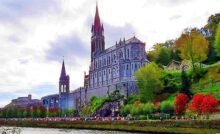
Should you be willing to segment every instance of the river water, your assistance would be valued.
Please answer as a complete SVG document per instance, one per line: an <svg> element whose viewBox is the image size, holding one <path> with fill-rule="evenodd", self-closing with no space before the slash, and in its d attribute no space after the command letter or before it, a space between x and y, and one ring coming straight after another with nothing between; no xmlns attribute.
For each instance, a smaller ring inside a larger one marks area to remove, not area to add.
<svg viewBox="0 0 220 134"><path fill-rule="evenodd" d="M58 129L42 128L18 128L21 130L20 134L133 134L135 133L128 132L112 131L95 130L87 130L71 129Z"/></svg>

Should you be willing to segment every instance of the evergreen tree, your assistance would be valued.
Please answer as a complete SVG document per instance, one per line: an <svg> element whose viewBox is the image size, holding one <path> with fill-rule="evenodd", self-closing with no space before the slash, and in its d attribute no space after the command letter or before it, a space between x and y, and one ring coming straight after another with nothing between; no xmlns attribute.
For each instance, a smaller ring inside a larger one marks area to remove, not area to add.
<svg viewBox="0 0 220 134"><path fill-rule="evenodd" d="M182 85L181 86L180 93L183 93L188 95L189 98L192 94L189 89L190 89L190 82L187 77L185 70L185 68L183 65L182 70L181 77L181 81Z"/></svg>
<svg viewBox="0 0 220 134"><path fill-rule="evenodd" d="M215 41L215 48L218 56L220 56L220 21L216 30Z"/></svg>

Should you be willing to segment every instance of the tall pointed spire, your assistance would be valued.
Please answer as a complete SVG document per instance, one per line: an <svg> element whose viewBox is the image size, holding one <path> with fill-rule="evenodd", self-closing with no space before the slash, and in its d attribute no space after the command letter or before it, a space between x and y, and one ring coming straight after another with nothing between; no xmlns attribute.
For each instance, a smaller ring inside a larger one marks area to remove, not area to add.
<svg viewBox="0 0 220 134"><path fill-rule="evenodd" d="M61 72L60 78L62 78L66 77L66 73L64 60L63 60Z"/></svg>
<svg viewBox="0 0 220 134"><path fill-rule="evenodd" d="M98 6L96 3L96 10L94 22L94 30L98 31L101 30L102 30L101 21L100 20L99 13Z"/></svg>

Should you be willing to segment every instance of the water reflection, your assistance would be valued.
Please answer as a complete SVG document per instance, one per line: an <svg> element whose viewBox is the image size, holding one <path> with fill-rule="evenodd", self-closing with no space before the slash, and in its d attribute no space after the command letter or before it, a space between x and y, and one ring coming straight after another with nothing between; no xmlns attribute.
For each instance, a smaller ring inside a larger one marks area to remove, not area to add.
<svg viewBox="0 0 220 134"><path fill-rule="evenodd" d="M70 129L58 129L42 128L21 128L21 134L134 134L136 133L127 132L111 131L94 130L86 130Z"/></svg>

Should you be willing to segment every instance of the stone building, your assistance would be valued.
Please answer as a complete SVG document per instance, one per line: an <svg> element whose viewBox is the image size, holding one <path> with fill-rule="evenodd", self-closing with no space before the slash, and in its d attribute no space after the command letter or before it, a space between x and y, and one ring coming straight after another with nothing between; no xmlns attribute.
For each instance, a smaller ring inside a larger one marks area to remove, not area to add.
<svg viewBox="0 0 220 134"><path fill-rule="evenodd" d="M137 87L135 81L135 71L144 65L148 62L146 55L145 48L145 43L141 41L135 36L128 39L121 40L111 47L106 49L105 44L104 27L100 20L98 8L96 5L96 10L94 22L91 29L91 60L88 74L84 73L84 86L77 89L73 91L70 91L69 81L70 77L66 73L64 61L63 61L59 83L59 94L54 95L50 95L42 98L43 104L48 107L57 106L62 109L70 108L79 109L83 105L87 103L92 96L96 96L101 97L106 95L116 89L126 96L137 93Z"/></svg>
<svg viewBox="0 0 220 134"><path fill-rule="evenodd" d="M38 106L42 105L40 100L38 99L32 99L32 95L30 94L26 97L18 97L17 99L13 99L9 104L4 107L7 108L11 108L20 107L25 108L34 106Z"/></svg>

